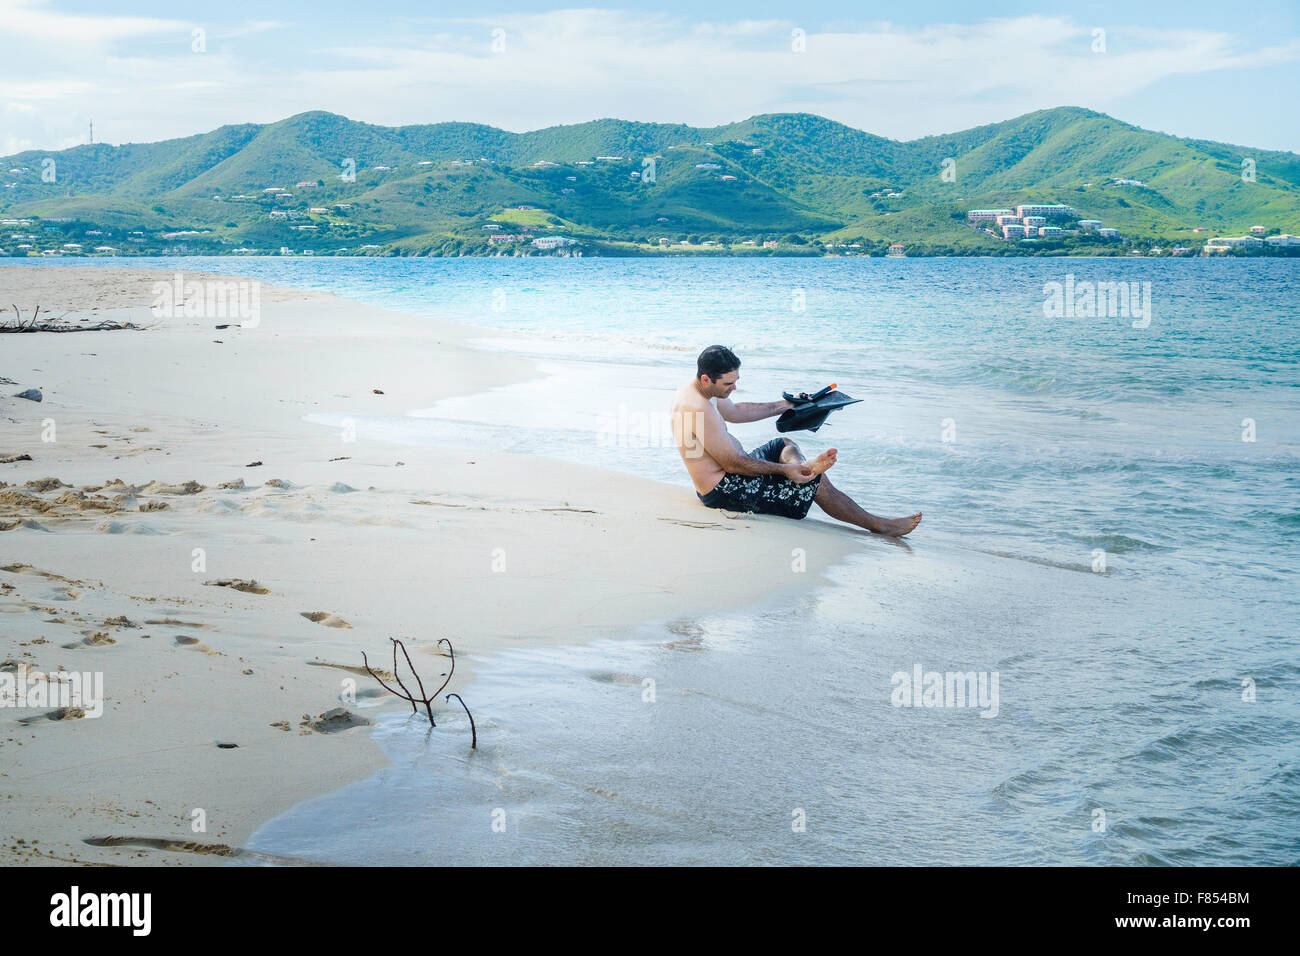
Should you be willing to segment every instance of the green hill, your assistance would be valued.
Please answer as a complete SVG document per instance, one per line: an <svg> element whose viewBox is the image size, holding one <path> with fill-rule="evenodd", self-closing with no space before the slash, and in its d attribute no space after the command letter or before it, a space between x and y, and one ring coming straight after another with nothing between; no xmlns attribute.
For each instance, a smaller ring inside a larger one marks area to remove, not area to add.
<svg viewBox="0 0 1300 956"><path fill-rule="evenodd" d="M0 159L0 217L33 222L0 233L0 249L10 255L39 254L75 243L127 253L309 250L322 254L530 254L545 251L530 240L552 234L579 241L556 244L560 254L866 253L898 241L916 253L984 254L1115 253L1153 244L1199 245L1213 235L1239 235L1259 224L1271 232L1300 233L1300 156L1150 132L1091 110L1063 106L964 131L905 142L890 140L810 114L766 114L712 129L608 119L517 134L468 122L384 128L316 110L266 125L242 124L160 143L82 146L55 152L28 151ZM1021 203L1063 203L1120 231L1126 241L1103 243L1086 234L1034 242L1005 241L965 222L968 209L1011 207ZM528 216L502 217L502 211L527 206Z"/></svg>

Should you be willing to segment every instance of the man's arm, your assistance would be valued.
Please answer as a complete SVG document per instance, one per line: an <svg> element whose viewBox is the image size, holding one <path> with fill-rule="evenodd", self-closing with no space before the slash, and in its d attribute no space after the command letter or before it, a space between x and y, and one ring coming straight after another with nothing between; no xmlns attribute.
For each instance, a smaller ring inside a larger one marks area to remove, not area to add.
<svg viewBox="0 0 1300 956"><path fill-rule="evenodd" d="M775 402L759 403L734 403L727 399L717 399L718 413L727 421L734 423L747 423L761 420L778 415L793 407L792 403L783 399Z"/></svg>
<svg viewBox="0 0 1300 956"><path fill-rule="evenodd" d="M698 413L697 435L704 449L725 472L749 476L754 475L779 474L801 483L813 477L811 469L796 463L774 463L751 457L737 450L718 415L705 411Z"/></svg>

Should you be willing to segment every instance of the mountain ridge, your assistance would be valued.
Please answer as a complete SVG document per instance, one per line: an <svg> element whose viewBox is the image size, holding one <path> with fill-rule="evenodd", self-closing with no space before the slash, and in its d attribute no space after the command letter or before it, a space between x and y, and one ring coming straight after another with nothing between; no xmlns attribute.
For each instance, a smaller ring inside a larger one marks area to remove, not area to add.
<svg viewBox="0 0 1300 956"><path fill-rule="evenodd" d="M310 248L318 253L472 254L503 251L486 233L515 227L502 214L518 206L537 206L543 216L513 217L527 234L563 234L598 252L631 254L659 249L700 251L775 240L788 252L825 251L857 238L857 248L878 251L897 240L923 253L1031 254L1064 248L1107 253L1091 236L1011 244L963 222L965 209L1062 202L1140 242L1187 243L1260 225L1273 232L1300 232L1300 155L1177 137L1139 127L1087 108L1066 105L960 131L904 141L890 139L811 113L765 113L713 127L604 118L516 133L462 120L387 128L316 109L264 124L228 124L206 133L146 144L87 144L58 151L26 151L1 158L0 217L71 221L63 238L140 232L150 250L168 233L194 233L185 242L209 252L231 248ZM11 235L0 240L6 254L22 254Z"/></svg>

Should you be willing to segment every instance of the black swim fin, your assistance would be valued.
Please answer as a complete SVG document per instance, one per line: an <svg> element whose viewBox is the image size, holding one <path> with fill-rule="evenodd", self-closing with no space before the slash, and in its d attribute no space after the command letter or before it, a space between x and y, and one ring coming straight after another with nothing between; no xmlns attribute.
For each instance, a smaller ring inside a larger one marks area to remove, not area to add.
<svg viewBox="0 0 1300 956"><path fill-rule="evenodd" d="M794 403L795 407L787 410L777 419L776 427L781 433L798 430L817 431L833 411L863 400L854 399L837 390L835 385L830 385L811 395L801 394L797 396L787 392L782 395L788 401Z"/></svg>

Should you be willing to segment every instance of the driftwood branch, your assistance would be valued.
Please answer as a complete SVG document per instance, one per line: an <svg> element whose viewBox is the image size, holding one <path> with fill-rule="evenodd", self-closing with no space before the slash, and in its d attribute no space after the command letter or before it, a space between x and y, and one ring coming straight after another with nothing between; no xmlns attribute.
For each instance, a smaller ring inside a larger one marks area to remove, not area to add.
<svg viewBox="0 0 1300 956"><path fill-rule="evenodd" d="M450 693L446 695L445 699L449 701L451 697L455 697L462 705L470 721L472 736L471 750L476 749L476 727L472 715L459 694L454 693Z"/></svg>
<svg viewBox="0 0 1300 956"><path fill-rule="evenodd" d="M442 692L449 683L454 672L455 664L454 649L451 643L448 639L443 638L439 640L438 644L446 643L448 647L449 653L451 660L451 666L444 682L435 693L435 697Z"/></svg>
<svg viewBox="0 0 1300 956"><path fill-rule="evenodd" d="M128 330L138 330L144 327L128 322L102 321L92 325L76 325L65 322L68 312L58 318L39 321L40 305L36 306L30 319L25 322L17 304L11 304L16 320L0 323L0 333L33 333L42 332L63 333L89 331Z"/></svg>
<svg viewBox="0 0 1300 956"><path fill-rule="evenodd" d="M418 713L418 704L424 705L431 727L437 727L432 711L431 702L443 691L450 681L455 669L454 648L450 640L443 638L438 641L439 645L446 643L451 660L451 664L445 680L433 695L427 695L422 680L415 668L403 641L395 638L389 638L393 645L393 676L399 689L389 686L369 664L365 651L362 651L363 663L367 672L386 690L394 695L411 703L414 713ZM418 696L410 691L400 676L397 653L399 648L414 679L418 689ZM448 701L454 696L461 704L470 720L472 739L471 750L477 750L477 735L475 722L466 704L458 694L450 693L444 699Z"/></svg>
<svg viewBox="0 0 1300 956"><path fill-rule="evenodd" d="M417 713L417 707L414 699L402 681L399 674L397 656L398 642L393 639L393 674L399 685L412 705L413 713Z"/></svg>
<svg viewBox="0 0 1300 956"><path fill-rule="evenodd" d="M388 691L396 696L408 699L405 695L393 689L387 685L369 665L363 650L363 664L372 677L384 687Z"/></svg>
<svg viewBox="0 0 1300 956"><path fill-rule="evenodd" d="M400 647L410 669L416 680L420 691L421 697L425 702L427 707L429 702L432 698L426 696L422 682L409 657L404 644L396 639L389 639L393 640L395 645ZM430 719L432 724L432 716L430 712Z"/></svg>

